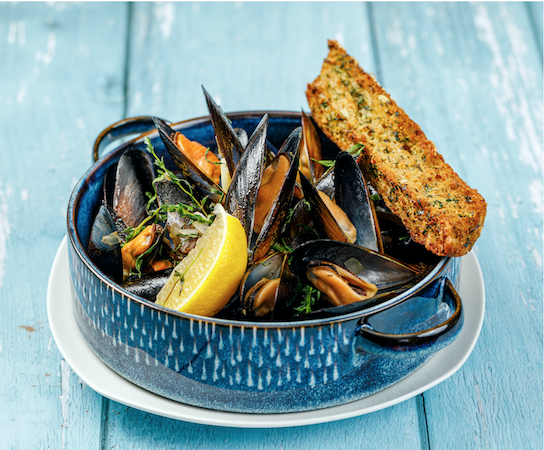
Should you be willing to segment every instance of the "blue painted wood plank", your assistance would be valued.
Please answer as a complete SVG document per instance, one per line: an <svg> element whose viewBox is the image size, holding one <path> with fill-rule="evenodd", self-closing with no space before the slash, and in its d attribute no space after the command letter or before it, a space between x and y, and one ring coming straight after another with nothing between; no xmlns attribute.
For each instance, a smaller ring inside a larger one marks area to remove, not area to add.
<svg viewBox="0 0 544 450"><path fill-rule="evenodd" d="M10 427L1 444L7 448L169 447L200 448L429 448L542 448L542 3L438 4L279 3L261 4L133 4L103 4L67 4L0 4L0 213L0 372L8 382L0 386L0 424ZM282 430L237 430L183 423L144 413L104 399L82 384L58 354L47 327L45 292L50 265L65 228L65 209L72 186L89 165L92 140L103 127L125 115L158 114L175 121L206 113L199 84L204 84L228 111L261 108L307 110L304 86L317 75L326 52L326 38L338 38L365 69L374 72L400 105L418 122L455 169L487 198L489 210L484 233L476 248L487 282L488 308L482 336L471 358L458 374L418 398L374 414L335 423Z"/></svg>
<svg viewBox="0 0 544 450"><path fill-rule="evenodd" d="M537 46L540 50L541 57L543 52L543 23L544 17L543 6L543 2L528 2L527 6L530 22L532 25L534 33Z"/></svg>
<svg viewBox="0 0 544 450"><path fill-rule="evenodd" d="M162 418L111 402L109 413L107 441L107 447L123 446L124 442L137 442L139 448L230 449L294 449L307 450L354 449L369 450L379 448L406 449L411 450L421 448L417 422L417 413L414 402L408 402L371 414L338 422L300 427L274 429L226 428L195 424Z"/></svg>
<svg viewBox="0 0 544 450"><path fill-rule="evenodd" d="M377 29L377 44L380 55L382 84L421 127L445 158L468 183L479 190L488 202L488 212L482 236L476 245L476 251L483 269L487 292L487 312L481 338L472 356L458 374L424 395L429 433L430 448L542 448L542 77L542 60L524 4L502 3L390 4L373 4L376 23L390 23L391 27Z"/></svg>
<svg viewBox="0 0 544 450"><path fill-rule="evenodd" d="M183 3L179 4L138 4L134 6L128 91L128 115L151 114L161 115L176 121L208 114L201 88L202 84L226 111L269 109L299 111L302 107L308 110L305 95L306 85L318 75L325 55L327 38L338 38L357 53L359 57L373 69L373 57L366 10L361 4L312 3Z"/></svg>
<svg viewBox="0 0 544 450"><path fill-rule="evenodd" d="M92 140L103 124L120 119L122 112L123 56L127 5L118 4L104 5L1 3L0 8L0 128L2 139L0 150L0 301L2 308L0 319L0 372L4 381L0 386L0 427L3 431L1 448L90 448L99 446L102 397L85 387L72 372L57 350L48 327L46 308L46 289L51 263L66 229L65 217L68 198L76 181L90 165Z"/></svg>

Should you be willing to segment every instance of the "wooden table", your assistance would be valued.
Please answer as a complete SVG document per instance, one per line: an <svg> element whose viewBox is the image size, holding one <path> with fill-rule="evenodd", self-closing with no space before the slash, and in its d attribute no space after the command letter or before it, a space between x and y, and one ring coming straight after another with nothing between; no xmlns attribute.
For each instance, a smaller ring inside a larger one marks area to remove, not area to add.
<svg viewBox="0 0 544 450"><path fill-rule="evenodd" d="M542 319L543 108L542 3L351 3L134 3L0 3L0 243L0 375L0 448L116 448L327 449L331 448L458 449L542 449L543 414ZM479 341L465 365L449 379L415 398L375 413L331 423L284 429L249 429L221 428L172 420L126 407L92 391L71 371L53 341L46 314L46 290L52 261L66 230L66 207L72 188L90 164L93 138L108 124L135 115L157 115L175 121L207 114L201 84L229 111L264 109L307 111L305 85L316 77L327 51L326 38L338 39L366 70L375 73L379 81L427 134L454 169L487 199L488 209L484 232L474 248L485 278L487 309Z"/></svg>

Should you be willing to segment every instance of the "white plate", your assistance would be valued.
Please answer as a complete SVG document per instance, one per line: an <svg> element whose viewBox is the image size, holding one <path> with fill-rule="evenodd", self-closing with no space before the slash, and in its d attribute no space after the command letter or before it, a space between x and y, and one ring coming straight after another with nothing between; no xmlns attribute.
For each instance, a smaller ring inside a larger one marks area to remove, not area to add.
<svg viewBox="0 0 544 450"><path fill-rule="evenodd" d="M464 325L458 337L451 345L440 351L418 370L398 383L378 393L360 400L343 405L319 410L296 413L276 414L250 414L216 411L183 404L158 396L131 383L103 364L87 345L78 328L72 310L66 236L57 251L50 275L47 294L47 311L52 334L59 349L68 364L84 383L105 397L128 406L165 417L196 423L228 427L263 428L300 426L340 420L373 412L407 400L431 388L454 374L464 363L470 354L478 338L484 318L485 300L483 277L475 254L471 252L461 260L461 283L459 293L463 301L465 317Z"/></svg>

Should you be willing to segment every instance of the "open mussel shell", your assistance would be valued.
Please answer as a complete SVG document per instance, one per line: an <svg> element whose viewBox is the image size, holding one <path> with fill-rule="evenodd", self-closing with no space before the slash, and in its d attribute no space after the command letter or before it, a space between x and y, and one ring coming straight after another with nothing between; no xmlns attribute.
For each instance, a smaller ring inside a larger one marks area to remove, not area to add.
<svg viewBox="0 0 544 450"><path fill-rule="evenodd" d="M173 269L172 267L164 270L143 275L142 277L132 276L126 279L121 285L123 288L132 293L148 300L152 302L156 302L156 297L168 279Z"/></svg>
<svg viewBox="0 0 544 450"><path fill-rule="evenodd" d="M270 187L277 193L274 198L270 207L265 203L264 207L269 208L252 250L253 252L252 259L256 261L264 257L276 241L284 226L287 218L293 197L294 189L299 166L299 157L301 134L300 126L292 132L281 147L274 161L271 163L270 168L273 169L274 163L282 158L286 158L288 166L286 173L281 173L276 176L277 182L281 183L281 186ZM266 187L261 183L259 193Z"/></svg>
<svg viewBox="0 0 544 450"><path fill-rule="evenodd" d="M324 166L319 163L323 158L323 156L320 139L314 124L309 116L307 116L302 110L302 116L301 120L302 126L302 137L300 171L304 175L315 185L324 172Z"/></svg>
<svg viewBox="0 0 544 450"><path fill-rule="evenodd" d="M355 240L352 235L348 235L346 226L342 227L339 222L338 215L327 206L317 190L305 176L301 174L300 178L305 200L310 204L310 208L309 212L312 220L315 226L322 236L335 241L348 242L352 242ZM349 224L351 228L353 232L353 226Z"/></svg>
<svg viewBox="0 0 544 450"><path fill-rule="evenodd" d="M348 270L338 265L329 262L321 261L311 261L308 265L306 276L312 285L324 294L325 294L330 303L337 306L363 301L374 297L377 292L377 287L354 274Z"/></svg>
<svg viewBox="0 0 544 450"><path fill-rule="evenodd" d="M352 244L327 240L315 240L302 245L295 250L291 255L290 267L293 274L302 281L306 281L308 267L324 262L334 264L346 269L359 278L375 285L378 289L377 294L365 300L339 306L332 306L326 302L310 313L304 316L309 319L334 316L346 314L364 309L394 296L416 283L418 274L414 269L390 257Z"/></svg>
<svg viewBox="0 0 544 450"><path fill-rule="evenodd" d="M138 149L129 149L123 153L117 165L112 203L114 213L124 222L127 227L137 227L147 216L147 204L149 199L146 194L153 192L152 182L155 177L154 167L148 154ZM108 176L107 183L111 183Z"/></svg>
<svg viewBox="0 0 544 450"><path fill-rule="evenodd" d="M211 179L188 157L178 148L173 139L176 132L165 122L158 118L153 118L157 129L162 140L166 148L177 167L181 170L183 177L191 181L204 195L209 197L215 203L220 202L223 196L223 192L220 186Z"/></svg>
<svg viewBox="0 0 544 450"><path fill-rule="evenodd" d="M147 250L142 259L142 268L144 269L152 264L156 260L159 258L161 249L162 242L166 232L166 228L162 227L157 224L153 224L152 229L153 237Z"/></svg>
<svg viewBox="0 0 544 450"><path fill-rule="evenodd" d="M264 159L266 148L266 138L268 126L268 116L266 113L259 123L251 136L238 165L230 184L224 203L225 210L239 220L244 228L249 244L251 241L254 219L255 201L261 181L264 168Z"/></svg>
<svg viewBox="0 0 544 450"><path fill-rule="evenodd" d="M226 161L231 178L234 174L241 158L244 148L244 146L240 140L236 130L232 127L231 123L222 110L213 99L203 86L202 86L215 135L217 144L220 151Z"/></svg>
<svg viewBox="0 0 544 450"><path fill-rule="evenodd" d="M415 270L399 261L386 255L348 243L326 240L316 240L304 244L295 249L292 255L290 267L294 275L299 279L304 280L309 263L317 261L329 262L343 267L363 279L377 286L379 291L388 291L396 287L404 285L414 280L418 274Z"/></svg>
<svg viewBox="0 0 544 450"><path fill-rule="evenodd" d="M362 173L357 164L354 157L347 152L340 152L336 158L334 170L335 199L337 204L346 214L357 231L357 236L354 244L382 253L383 253L383 247L379 225L373 203L371 199L364 179Z"/></svg>
<svg viewBox="0 0 544 450"><path fill-rule="evenodd" d="M288 253L278 252L270 255L255 263L250 265L240 285L239 296L241 304L241 308L244 316L256 319L265 318L275 319L282 318L282 312L285 308L285 304L293 290L296 282L289 269L288 260Z"/></svg>
<svg viewBox="0 0 544 450"><path fill-rule="evenodd" d="M280 278L284 257L284 253L275 253L251 265L250 265L240 284L239 292L243 313L247 316L262 316L273 310L275 302L275 289L270 298L264 301L264 306L260 301L257 305L256 301L263 300L258 298L259 291L262 291L266 284ZM263 307L262 311L258 311L261 306Z"/></svg>
<svg viewBox="0 0 544 450"><path fill-rule="evenodd" d="M92 226L88 247L88 253L92 261L99 269L103 273L117 283L121 282L123 277L122 268L122 261L120 241L115 237L116 228L113 219L107 207L103 203L100 207Z"/></svg>

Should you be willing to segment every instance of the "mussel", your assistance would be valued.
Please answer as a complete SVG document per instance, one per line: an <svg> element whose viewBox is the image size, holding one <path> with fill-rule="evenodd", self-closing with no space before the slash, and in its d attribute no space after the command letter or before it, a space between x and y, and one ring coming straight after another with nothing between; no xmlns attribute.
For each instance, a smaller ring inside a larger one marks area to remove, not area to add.
<svg viewBox="0 0 544 450"><path fill-rule="evenodd" d="M254 222L255 201L262 177L264 169L264 160L266 148L266 136L268 125L268 116L264 115L250 138L232 179L224 203L226 211L238 219L244 228L249 242L251 238Z"/></svg>
<svg viewBox="0 0 544 450"><path fill-rule="evenodd" d="M91 259L102 272L116 282L121 282L123 277L123 270L120 241L112 216L106 205L102 204L99 209L92 226L88 247L88 253Z"/></svg>
<svg viewBox="0 0 544 450"><path fill-rule="evenodd" d="M419 273L413 268L389 256L352 244L330 240L315 240L302 245L292 252L290 267L294 275L303 282L308 281L325 295L326 299L334 306L346 305L357 302L362 302L356 307L361 308L365 306L364 301L372 300L374 302L397 292L399 288L406 288L417 279Z"/></svg>
<svg viewBox="0 0 544 450"><path fill-rule="evenodd" d="M309 261L306 273L307 280L320 291L325 294L327 298L333 305L338 306L366 300L373 297L377 292L377 286L357 276L348 270L338 265L323 261Z"/></svg>
<svg viewBox="0 0 544 450"><path fill-rule="evenodd" d="M247 143L247 135L244 130L236 130L232 127L231 123L217 104L202 85L202 87L206 100L219 151L225 159L231 179L233 177L240 160L245 147Z"/></svg>
<svg viewBox="0 0 544 450"><path fill-rule="evenodd" d="M155 302L156 297L168 279L173 269L171 268L160 270L141 277L135 276L136 275L130 277L121 284L124 289L132 293L152 302Z"/></svg>
<svg viewBox="0 0 544 450"><path fill-rule="evenodd" d="M340 152L335 160L334 175L335 197L339 207L345 212L350 222L357 231L355 240L352 242L358 245L379 252L383 252L383 245L379 226L375 209L363 176L353 156L346 152Z"/></svg>
<svg viewBox="0 0 544 450"><path fill-rule="evenodd" d="M300 144L300 127L291 133L282 146L277 155L265 171L269 176L267 184L261 183L256 200L255 217L264 218L254 229L257 235L253 249L252 260L259 260L267 254L277 240L284 227L292 202L298 168Z"/></svg>
<svg viewBox="0 0 544 450"><path fill-rule="evenodd" d="M288 275L286 271L288 267L287 260L287 254L282 252L277 252L253 264L249 267L240 285L239 294L241 302L243 315L251 317L260 318L269 315L273 312L278 301L284 301L288 289L285 285Z"/></svg>
<svg viewBox="0 0 544 450"><path fill-rule="evenodd" d="M159 205L167 208L166 219L164 225L166 232L163 238L167 253L175 260L179 261L195 246L197 240L200 235L198 230L194 227L190 218L186 216L182 216L180 212L168 207L170 205L190 204L191 198L188 192L176 184L171 180L164 178L165 179L155 181L154 185Z"/></svg>
<svg viewBox="0 0 544 450"><path fill-rule="evenodd" d="M147 153L137 149L131 149L124 152L117 165L112 202L113 209L116 215L121 219L127 227L135 227L141 223L147 216L147 204L149 199L146 195L147 192L152 192L152 182L155 177L154 167Z"/></svg>
<svg viewBox="0 0 544 450"><path fill-rule="evenodd" d="M300 172L315 185L324 172L324 167L320 162L323 158L323 154L319 137L316 129L310 117L303 111L301 120L302 128L302 142L300 156Z"/></svg>
<svg viewBox="0 0 544 450"><path fill-rule="evenodd" d="M198 165L198 161L194 161L188 153L184 152L184 146L179 144L184 140L179 138L179 134L175 131L165 122L158 118L153 118L160 136L168 152L185 179L191 180L195 187L200 190L203 196L208 196L213 202L220 202L224 194L222 189L217 182L217 177L213 178L209 173L202 170Z"/></svg>

